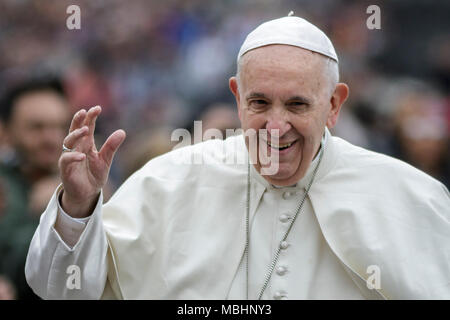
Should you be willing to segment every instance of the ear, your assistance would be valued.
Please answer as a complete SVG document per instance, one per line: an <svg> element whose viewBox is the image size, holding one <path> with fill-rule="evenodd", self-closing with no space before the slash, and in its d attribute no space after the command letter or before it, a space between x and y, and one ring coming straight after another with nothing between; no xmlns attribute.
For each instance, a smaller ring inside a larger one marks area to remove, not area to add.
<svg viewBox="0 0 450 320"><path fill-rule="evenodd" d="M239 119L241 119L241 113L240 100L240 96L239 91L237 78L234 76L229 79L229 87L231 91L235 97L237 105Z"/></svg>
<svg viewBox="0 0 450 320"><path fill-rule="evenodd" d="M11 134L10 132L11 128L3 123L4 122L0 122L0 143L3 143L7 145L11 145L12 140L11 138Z"/></svg>
<svg viewBox="0 0 450 320"><path fill-rule="evenodd" d="M349 95L349 87L344 83L338 83L335 88L335 90L332 95L330 101L331 107L326 124L329 129L333 128L336 125L341 107Z"/></svg>

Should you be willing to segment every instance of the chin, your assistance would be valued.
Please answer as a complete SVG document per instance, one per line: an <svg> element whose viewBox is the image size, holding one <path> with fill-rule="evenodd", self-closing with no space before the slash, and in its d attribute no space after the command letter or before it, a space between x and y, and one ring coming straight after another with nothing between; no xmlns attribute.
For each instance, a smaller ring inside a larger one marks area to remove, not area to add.
<svg viewBox="0 0 450 320"><path fill-rule="evenodd" d="M297 183L298 181L299 180L292 177L288 178L284 178L278 179L278 177L276 178L273 177L275 176L265 176L268 182L271 184L282 187L291 186Z"/></svg>
<svg viewBox="0 0 450 320"><path fill-rule="evenodd" d="M45 172L51 172L55 171L56 168L57 170L57 162L56 165L54 161L43 161L38 163L34 166L38 169Z"/></svg>
<svg viewBox="0 0 450 320"><path fill-rule="evenodd" d="M289 186L299 182L297 181L301 179L297 179L295 174L295 170L294 170L287 168L280 168L276 174L272 175L265 175L264 177L272 184L279 186Z"/></svg>

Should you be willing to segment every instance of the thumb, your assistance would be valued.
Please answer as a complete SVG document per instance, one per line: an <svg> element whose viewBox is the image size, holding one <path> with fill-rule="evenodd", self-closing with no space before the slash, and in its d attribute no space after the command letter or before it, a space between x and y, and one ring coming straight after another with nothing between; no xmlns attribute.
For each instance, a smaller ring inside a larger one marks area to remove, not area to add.
<svg viewBox="0 0 450 320"><path fill-rule="evenodd" d="M116 152L126 137L126 134L124 130L119 129L112 133L108 138L104 144L99 152L99 156L109 165L111 165L114 156Z"/></svg>

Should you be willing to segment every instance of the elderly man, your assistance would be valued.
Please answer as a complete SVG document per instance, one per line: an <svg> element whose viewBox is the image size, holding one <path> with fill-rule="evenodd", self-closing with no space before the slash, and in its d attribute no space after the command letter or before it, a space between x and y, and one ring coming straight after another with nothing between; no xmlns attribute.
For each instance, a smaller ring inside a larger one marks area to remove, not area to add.
<svg viewBox="0 0 450 320"><path fill-rule="evenodd" d="M62 184L56 191L42 218L31 245L27 261L26 274L31 287L43 298L58 299L99 298L148 299L353 299L450 298L449 248L450 244L449 212L450 204L448 191L442 184L418 170L400 161L362 149L330 135L328 129L335 125L341 107L348 95L348 86L338 82L337 56L329 39L318 28L301 18L290 16L264 23L247 36L238 55L238 73L228 83L236 99L243 130L267 130L267 137L258 136L257 146L275 158L276 172L262 174L267 162L250 152L251 140L248 135L231 137L225 140L213 140L176 150L152 160L126 181L109 202L103 206L101 188L105 184L113 156L126 136L122 129L114 132L98 152L95 148L93 136L96 117L102 112L98 106L74 116L60 161ZM180 164L177 159L186 155L206 159L202 164ZM227 161L244 155L245 163Z"/></svg>

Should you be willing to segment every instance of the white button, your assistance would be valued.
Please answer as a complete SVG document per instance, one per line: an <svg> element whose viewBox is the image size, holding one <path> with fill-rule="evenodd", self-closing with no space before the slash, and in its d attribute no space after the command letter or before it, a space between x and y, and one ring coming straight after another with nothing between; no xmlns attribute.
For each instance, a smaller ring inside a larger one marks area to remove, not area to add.
<svg viewBox="0 0 450 320"><path fill-rule="evenodd" d="M286 214L282 214L279 218L280 221L284 223L288 221L290 218L290 216Z"/></svg>
<svg viewBox="0 0 450 320"><path fill-rule="evenodd" d="M284 199L287 199L291 197L292 195L292 193L288 191L284 192L282 196L283 196Z"/></svg>
<svg viewBox="0 0 450 320"><path fill-rule="evenodd" d="M276 270L276 273L281 276L285 274L287 270L288 269L284 266L278 266Z"/></svg>
<svg viewBox="0 0 450 320"><path fill-rule="evenodd" d="M280 300L284 298L287 297L287 294L283 292L279 291L278 291L276 292L275 293L273 297L275 298L273 299Z"/></svg>
<svg viewBox="0 0 450 320"><path fill-rule="evenodd" d="M282 241L280 245L281 249L285 249L288 248L289 244L287 241Z"/></svg>

